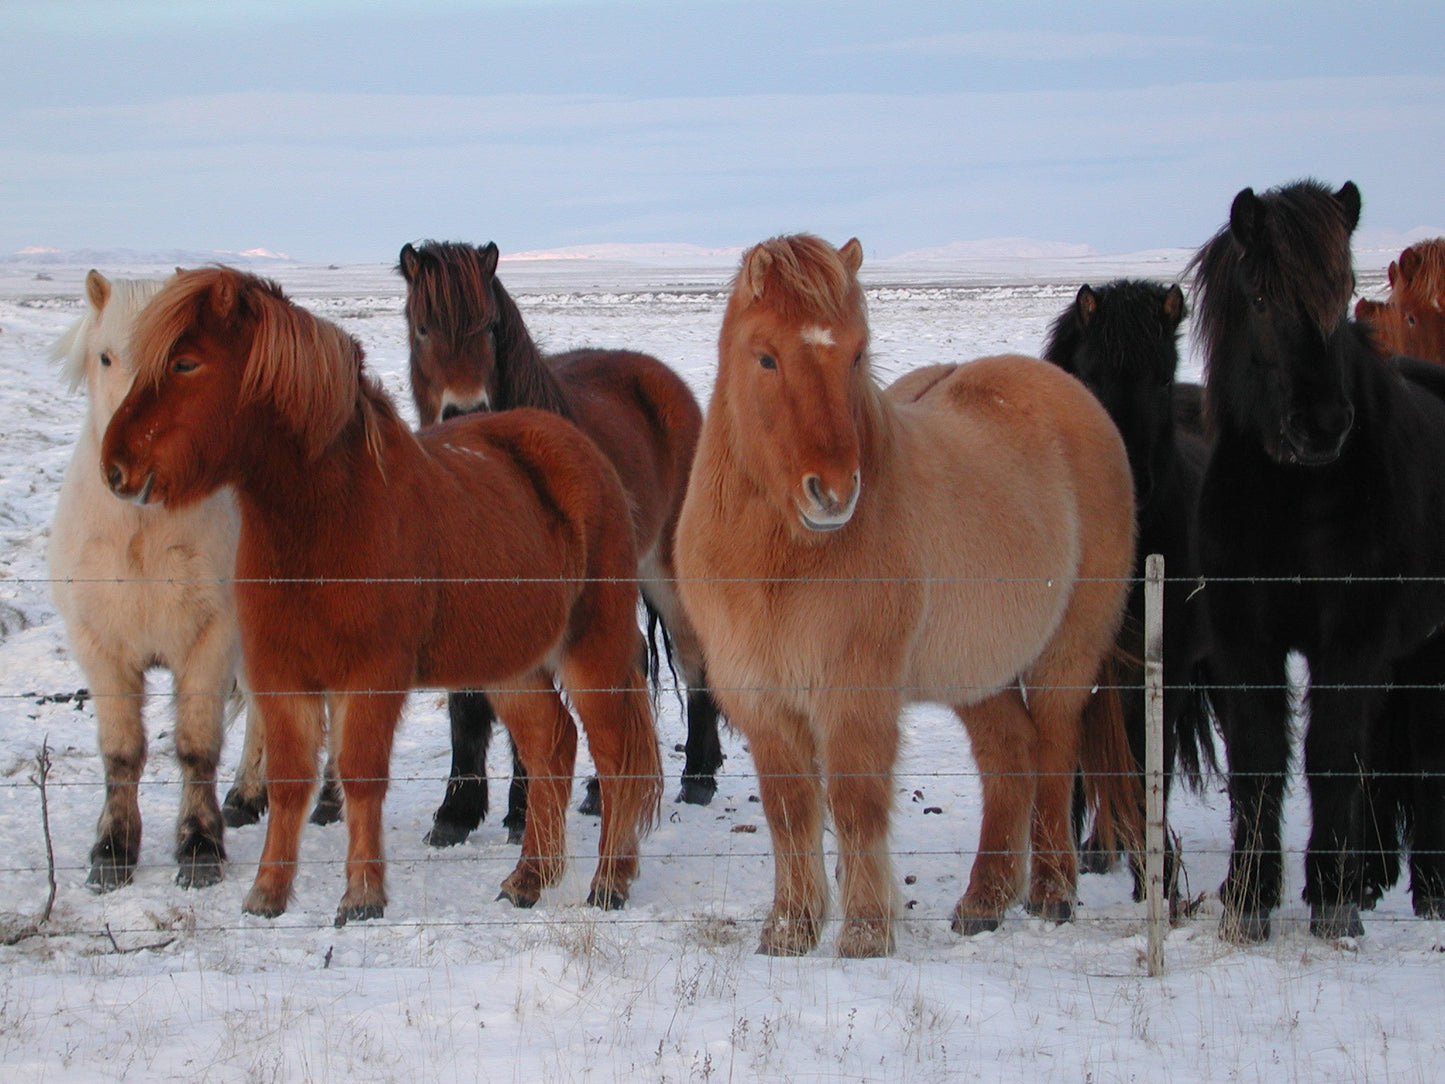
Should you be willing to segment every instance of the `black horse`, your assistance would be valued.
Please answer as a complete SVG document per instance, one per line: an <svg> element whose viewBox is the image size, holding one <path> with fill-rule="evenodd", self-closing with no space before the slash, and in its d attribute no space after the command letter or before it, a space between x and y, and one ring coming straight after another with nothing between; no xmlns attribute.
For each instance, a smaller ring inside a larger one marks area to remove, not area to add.
<svg viewBox="0 0 1445 1084"><path fill-rule="evenodd" d="M412 393L423 427L467 411L534 407L563 415L594 440L616 469L629 500L639 555L639 585L649 618L650 667L656 692L662 658L676 663L688 685L686 755L678 801L704 805L712 801L722 760L717 707L706 687L701 645L677 597L673 567L674 532L703 416L684 380L655 357L629 350L583 349L549 357L537 349L518 308L497 277L498 247L429 241L402 247L397 268L406 281ZM441 847L464 840L487 810L486 749L494 717L486 695L474 691L449 697L453 752L451 777L426 842ZM526 810L525 776L515 759L506 825L512 838L519 838ZM583 812L601 812L595 781L591 780Z"/></svg>
<svg viewBox="0 0 1445 1084"><path fill-rule="evenodd" d="M1347 313L1354 283L1350 245L1362 201L1352 182L1335 191L1308 180L1259 194L1245 188L1233 201L1228 224L1193 258L1197 320L1206 355L1206 385L1216 434L1200 497L1199 545L1212 635L1212 695L1227 751L1234 849L1223 886L1221 936L1242 942L1267 939L1282 880L1281 812L1291 741L1287 656L1298 650L1309 664L1308 725L1302 748L1313 813L1304 891L1315 936L1328 939L1362 934L1361 913L1398 875L1399 829L1412 833L1411 890L1417 915L1445 916L1445 821L1440 772L1445 768L1445 727L1440 726L1445 579L1445 379L1410 363L1383 360Z"/></svg>
<svg viewBox="0 0 1445 1084"><path fill-rule="evenodd" d="M1145 556L1157 552L1165 558L1164 694L1165 792L1167 802L1177 748L1189 773L1197 778L1202 754L1209 764L1212 745L1199 739L1207 730L1207 704L1200 673L1207 654L1207 620L1196 584L1200 569L1195 542L1196 508L1207 452L1198 385L1175 384L1178 331L1186 309L1181 287L1123 279L1101 287L1081 286L1074 303L1053 322L1043 356L1081 379L1103 403L1121 432L1134 476L1138 521L1135 574L1142 575ZM1144 630L1144 589L1141 581L1131 591L1118 641L1125 724L1132 750L1141 766L1145 755ZM1081 865L1087 870L1101 873L1113 863L1093 839L1084 845ZM1172 845L1166 852L1165 882L1172 905L1179 901ZM1135 895L1142 895L1141 871L1135 866Z"/></svg>

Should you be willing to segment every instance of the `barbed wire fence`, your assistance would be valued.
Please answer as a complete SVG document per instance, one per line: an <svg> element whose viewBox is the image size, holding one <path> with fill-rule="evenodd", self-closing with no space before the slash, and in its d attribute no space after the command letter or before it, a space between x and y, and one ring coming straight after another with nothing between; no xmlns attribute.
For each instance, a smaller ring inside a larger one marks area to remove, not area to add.
<svg viewBox="0 0 1445 1084"><path fill-rule="evenodd" d="M1145 687L1142 691L1147 708L1146 757L1141 769L1146 801L1145 842L1140 862L1146 899L1142 922L1148 940L1143 962L1150 976L1164 973L1163 945L1171 924L1170 887L1165 884L1165 858L1168 827L1164 810L1163 701L1166 690L1163 681L1163 586L1167 582L1161 557L1150 557L1143 579L1146 591ZM0 942L13 944L29 937L45 936L57 893L57 879L83 876L89 866L63 857L57 860L50 827L52 793L85 805L88 810L99 806L93 795L106 787L102 779L55 778L48 736L34 758L34 771L24 779L0 779L0 794L5 802L19 802L22 794L32 790L38 795L41 834L47 859L44 865L0 861L0 876L45 877L49 892L34 921L19 919L0 931ZM765 825L741 824L732 827L731 834L758 837L753 849L670 850L667 857L674 859L703 859L726 863L740 861L768 863L772 852ZM1307 584L1435 583L1434 577L1333 577L1276 576L1187 581L1202 590L1211 582ZM0 703L22 701L40 704L70 704L80 712L98 698L88 689L52 692L33 690L0 692ZM480 917L461 920L426 918L414 920L386 920L388 927L438 928L512 925L505 918ZM393 580L360 577L351 579L279 578L248 582L285 588L356 586ZM978 770L932 766L909 770L910 777L937 781L980 781ZM945 703L956 702L975 690L956 688L900 689L906 700L923 699ZM944 858L962 861L977 853L964 847L937 849L915 848L894 851L895 858ZM255 919L222 920L195 924L196 933L225 934L259 929ZM625 914L609 916L608 922L621 926L695 922L694 915L632 917ZM435 784L439 789L448 779L443 775L410 771L389 776L390 784ZM1095 915L1083 921L1119 926L1121 930L1138 930L1141 918ZM179 789L185 784L178 778L150 778L151 773L139 785L147 789ZM389 864L400 867L439 860L435 852L421 856L391 856ZM340 869L342 858L308 858L303 854L297 865ZM113 930L108 926L94 936L104 936L117 951L124 951L115 940L116 933L155 932L140 930ZM754 916L728 921L762 925L765 899L757 899ZM1280 684L1249 686L1245 688L1299 691L1295 684L1283 675ZM1445 683L1409 686L1390 683L1379 688L1445 690ZM592 857L583 850L571 850L566 857L569 864L588 863ZM909 921L947 923L949 916L926 917L908 910ZM347 695L391 695L412 690L355 690ZM860 579L851 577L841 582L898 583L897 578ZM474 854L461 853L444 861L463 863L478 861ZM10 580L12 584L48 587L49 580ZM496 583L497 579L467 577L450 583ZM142 584L146 581L101 580L91 582ZM1136 685L1120 685L1120 691L1141 692ZM1356 686L1319 685L1319 689L1360 688ZM1400 778L1417 779L1419 773L1405 772ZM330 921L315 924L317 930L330 928ZM1286 856L1296 860L1302 852L1290 850ZM510 576L501 582L531 582ZM865 686L836 686L837 692ZM204 695L172 691L171 696ZM1227 842L1216 854L1229 854ZM924 805L925 815L937 808ZM487 861L502 862L494 854ZM270 695L295 695L281 691ZM980 580L1003 582L991 577Z"/></svg>

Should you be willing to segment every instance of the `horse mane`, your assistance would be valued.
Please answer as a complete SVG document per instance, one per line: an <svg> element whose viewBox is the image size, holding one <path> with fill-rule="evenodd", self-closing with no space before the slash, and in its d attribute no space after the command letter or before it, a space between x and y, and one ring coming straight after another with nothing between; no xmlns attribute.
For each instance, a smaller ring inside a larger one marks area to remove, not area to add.
<svg viewBox="0 0 1445 1084"><path fill-rule="evenodd" d="M380 465L381 442L379 424L384 417L398 418L394 406L369 373L363 373L364 352L359 342L333 323L317 317L290 301L276 282L220 265L180 272L162 288L137 321L131 340L137 363L137 380L159 384L177 342L208 316L229 328L249 324L253 338L244 368L238 406L267 398L301 442L308 458L316 458L337 437L355 414L361 413L367 446Z"/></svg>
<svg viewBox="0 0 1445 1084"><path fill-rule="evenodd" d="M101 310L88 300L83 315L51 346L50 357L61 365L61 376L72 393L80 389L86 378L86 351L88 338L96 327L112 321L122 326L130 323L162 286L163 279L125 279L108 279L109 292Z"/></svg>
<svg viewBox="0 0 1445 1084"><path fill-rule="evenodd" d="M1166 303L1171 288L1149 280L1120 278L1088 291L1096 303L1088 323L1082 318L1078 299L1056 318L1050 327L1042 356L1073 373L1072 361L1077 350L1087 342L1094 342L1103 354L1117 362L1121 371L1137 360L1136 346L1158 342L1172 343L1177 333L1177 322L1172 329L1165 323ZM1187 307L1181 306L1178 315L1181 321L1187 313Z"/></svg>
<svg viewBox="0 0 1445 1084"><path fill-rule="evenodd" d="M855 273L845 263L838 250L825 241L808 233L774 237L755 245L744 254L732 285L732 300L745 308L755 301L763 301L789 323L819 319L826 324L840 324L866 318L866 300Z"/></svg>
<svg viewBox="0 0 1445 1084"><path fill-rule="evenodd" d="M409 275L399 262L397 269L408 278L408 313L414 324L424 323L429 334L441 335L454 352L462 353L466 340L490 327L494 336L495 363L492 409L503 410L521 406L537 407L577 421L570 398L528 331L520 310L495 274L494 246L479 247L464 243L425 240L410 249L416 265ZM486 304L489 292L495 312Z"/></svg>
<svg viewBox="0 0 1445 1084"><path fill-rule="evenodd" d="M1401 277L1392 294L1392 300L1395 294L1411 297L1423 305L1439 309L1445 301L1445 238L1434 238L1415 243L1402 251L1397 263ZM1408 280L1404 278L1408 264L1410 268Z"/></svg>
<svg viewBox="0 0 1445 1084"><path fill-rule="evenodd" d="M1206 373L1216 360L1227 356L1229 343L1240 326L1247 299L1235 282L1235 272L1247 260L1253 286L1273 306L1300 306L1325 338L1346 319L1355 283L1350 242L1352 226L1334 192L1316 180L1304 180L1269 190L1256 196L1262 208L1258 226L1261 240L1246 251L1227 224L1192 257L1185 273L1193 275L1197 333L1206 347Z"/></svg>

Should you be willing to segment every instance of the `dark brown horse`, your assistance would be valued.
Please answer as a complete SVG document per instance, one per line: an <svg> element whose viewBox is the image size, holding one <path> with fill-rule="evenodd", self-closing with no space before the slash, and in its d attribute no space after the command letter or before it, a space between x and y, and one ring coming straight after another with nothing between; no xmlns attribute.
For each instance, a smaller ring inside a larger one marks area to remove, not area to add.
<svg viewBox="0 0 1445 1084"><path fill-rule="evenodd" d="M429 242L402 247L398 267L406 282L412 392L423 427L471 411L537 407L569 418L594 440L616 468L629 501L637 544L639 585L652 618L659 620L689 689L686 754L679 800L704 805L713 798L722 757L716 705L705 689L702 652L691 625L678 602L673 565L674 533L702 420L696 400L683 380L655 357L627 350L583 349L545 357L531 338L518 308L497 277L498 246ZM453 764L446 799L437 811L429 841L442 846L464 840L486 810L485 751L493 717L485 698L460 693L451 697ZM516 827L525 816L525 791L513 785L507 823Z"/></svg>
<svg viewBox="0 0 1445 1084"><path fill-rule="evenodd" d="M235 590L246 667L263 723L271 813L259 870L243 909L270 917L284 912L291 892L301 830L328 714L348 813L347 885L336 922L380 916L386 903L380 822L393 736L408 688L488 688L507 714L521 756L533 775L533 804L518 866L503 882L503 895L525 907L562 874L566 807L576 752L576 728L552 681L558 677L582 720L601 777L602 831L590 899L601 907L621 906L637 870L639 834L655 819L662 781L636 626L635 552L624 497L613 468L573 426L554 415L532 411L466 419L414 436L362 364L361 346L338 328L293 305L275 284L223 267L180 273L142 314L134 333L137 381L113 418L102 446L103 469L113 492L128 499L183 507L226 485L234 488L242 510Z"/></svg>

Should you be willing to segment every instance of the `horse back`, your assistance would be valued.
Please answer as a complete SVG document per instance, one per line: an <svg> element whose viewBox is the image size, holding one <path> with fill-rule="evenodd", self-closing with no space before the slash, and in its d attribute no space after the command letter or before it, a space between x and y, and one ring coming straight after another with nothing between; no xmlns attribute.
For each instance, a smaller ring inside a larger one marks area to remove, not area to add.
<svg viewBox="0 0 1445 1084"><path fill-rule="evenodd" d="M702 412L692 392L680 376L654 356L634 351L583 349L548 359L567 391L577 425L597 444L616 470L628 499L640 551L650 552L664 534L670 538L683 497L702 424Z"/></svg>

